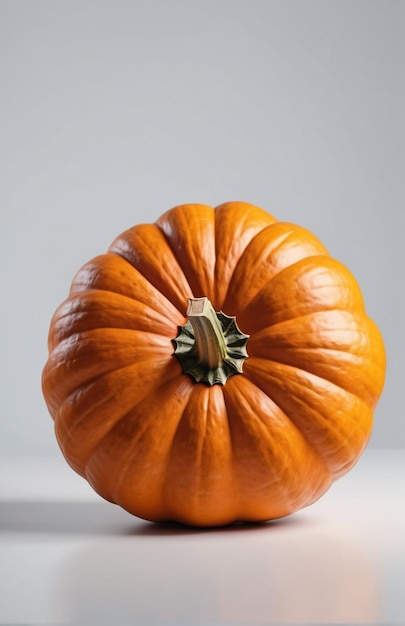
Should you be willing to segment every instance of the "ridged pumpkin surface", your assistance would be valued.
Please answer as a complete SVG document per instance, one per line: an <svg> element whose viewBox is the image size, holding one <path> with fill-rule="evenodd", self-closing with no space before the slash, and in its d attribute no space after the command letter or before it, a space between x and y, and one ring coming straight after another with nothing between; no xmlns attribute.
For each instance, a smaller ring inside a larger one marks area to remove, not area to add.
<svg viewBox="0 0 405 626"><path fill-rule="evenodd" d="M373 410L382 391L385 368L384 346L378 328L366 315L362 295L353 275L329 254L315 236L300 226L278 221L263 210L245 203L231 202L215 208L199 204L176 206L152 224L134 226L116 239L106 254L96 257L81 268L74 279L67 299L55 312L49 332L49 357L43 372L43 393L55 425L57 440L68 463L87 480L101 496L148 520L174 520L197 526L221 525L236 521L261 521L285 516L317 500L336 479L352 468L366 445L372 428ZM216 310L235 317L241 331L249 335L243 373L231 376L224 385L197 383L185 373L171 343L185 323L188 299L206 296Z"/></svg>

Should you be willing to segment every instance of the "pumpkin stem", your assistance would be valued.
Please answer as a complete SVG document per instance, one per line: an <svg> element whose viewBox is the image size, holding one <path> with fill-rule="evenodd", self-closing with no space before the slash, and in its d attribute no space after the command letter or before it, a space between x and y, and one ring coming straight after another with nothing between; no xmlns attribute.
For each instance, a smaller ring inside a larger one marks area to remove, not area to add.
<svg viewBox="0 0 405 626"><path fill-rule="evenodd" d="M235 317L230 317L221 312L215 312L210 301L205 297L199 298L189 298L187 313L188 321L180 327L178 336L172 340L175 346L175 353L182 365L184 372L191 375L198 382L204 382L210 385L217 384L225 384L229 377L242 372L243 361L247 358L246 344L249 336L241 332L237 325Z"/></svg>

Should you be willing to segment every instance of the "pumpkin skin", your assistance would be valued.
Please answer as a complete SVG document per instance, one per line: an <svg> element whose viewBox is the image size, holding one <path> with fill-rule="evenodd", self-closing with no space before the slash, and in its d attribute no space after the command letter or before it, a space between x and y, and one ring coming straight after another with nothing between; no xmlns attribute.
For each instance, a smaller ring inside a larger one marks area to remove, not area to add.
<svg viewBox="0 0 405 626"><path fill-rule="evenodd" d="M225 525L237 521L257 522L283 517L317 500L334 482L355 464L370 438L374 409L383 388L385 371L384 345L378 327L367 317L360 288L351 273L329 254L317 238L302 227L277 220L262 209L246 203L230 201L215 208L200 204L180 205L166 212L153 224L136 225L116 238L107 252L86 263L74 277L68 297L53 314L48 339L49 355L42 377L43 394L54 423L57 440L68 463L105 499L116 503L134 515L153 521L172 520L195 526ZM224 385L198 383L184 371L171 343L185 323L188 298L208 297L216 311L235 317L240 330L249 336L243 373L229 377Z"/></svg>

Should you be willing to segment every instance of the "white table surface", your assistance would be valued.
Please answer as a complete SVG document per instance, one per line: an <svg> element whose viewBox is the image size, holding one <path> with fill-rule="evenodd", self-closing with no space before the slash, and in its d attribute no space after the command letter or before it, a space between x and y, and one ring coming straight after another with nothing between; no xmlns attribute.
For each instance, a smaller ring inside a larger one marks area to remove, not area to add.
<svg viewBox="0 0 405 626"><path fill-rule="evenodd" d="M367 450L355 468L314 505L279 522L209 530L193 530L172 525L157 525L134 518L119 508L103 501L61 459L0 459L0 624L84 624L184 626L239 626L273 624L405 624L405 450Z"/></svg>

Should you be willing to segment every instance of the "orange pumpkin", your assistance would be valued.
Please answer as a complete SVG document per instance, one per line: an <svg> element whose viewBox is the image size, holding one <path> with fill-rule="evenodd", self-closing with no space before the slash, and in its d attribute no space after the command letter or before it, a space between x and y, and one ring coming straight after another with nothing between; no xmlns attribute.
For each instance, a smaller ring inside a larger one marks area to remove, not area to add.
<svg viewBox="0 0 405 626"><path fill-rule="evenodd" d="M174 520L197 526L223 525L236 521L262 521L285 516L315 501L358 460L370 436L374 408L383 388L385 365L384 345L378 329L366 314L360 289L350 272L330 255L314 235L297 225L279 221L260 208L242 202L229 202L215 208L197 204L180 205L163 214L154 224L137 225L117 237L107 252L84 265L75 276L68 296L52 317L49 336L49 357L43 372L43 394L54 422L57 440L67 461L104 498L147 520Z"/></svg>

